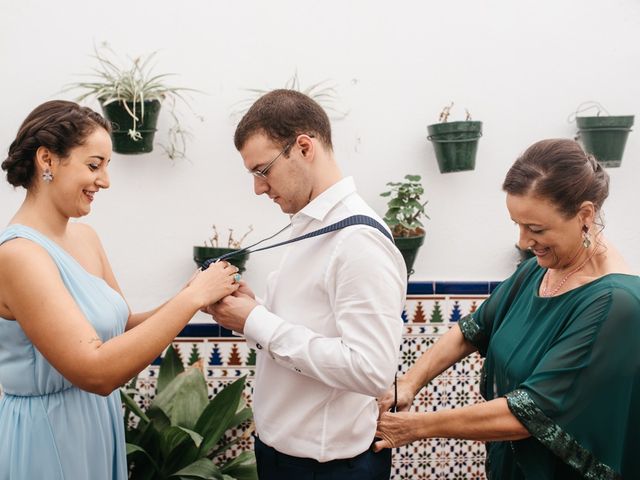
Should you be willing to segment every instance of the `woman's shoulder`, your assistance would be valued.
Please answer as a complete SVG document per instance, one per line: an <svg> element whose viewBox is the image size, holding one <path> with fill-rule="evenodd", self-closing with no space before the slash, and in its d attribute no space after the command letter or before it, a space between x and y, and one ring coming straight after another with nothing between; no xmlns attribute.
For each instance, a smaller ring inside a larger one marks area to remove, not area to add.
<svg viewBox="0 0 640 480"><path fill-rule="evenodd" d="M621 296L628 296L634 298L640 303L640 276L628 273L611 273L601 277L598 281L594 282L594 286L600 290L611 291L611 292Z"/></svg>
<svg viewBox="0 0 640 480"><path fill-rule="evenodd" d="M24 237L17 235L11 235L0 244L0 262L3 266L3 270L15 264L18 265L26 259L34 255L38 256L43 255L47 255L46 250L43 246L29 238Z"/></svg>
<svg viewBox="0 0 640 480"><path fill-rule="evenodd" d="M630 273L614 272L610 272L585 285L586 287L599 290L622 290L624 291L629 290L640 296L640 276Z"/></svg>
<svg viewBox="0 0 640 480"><path fill-rule="evenodd" d="M631 316L640 320L640 277L636 275L623 273L609 273L577 289L574 299L587 308L601 309L602 312L617 312L627 318Z"/></svg>
<svg viewBox="0 0 640 480"><path fill-rule="evenodd" d="M55 266L51 257L44 246L28 238L19 237L15 237L6 241L0 245L0 264L2 267L0 270L0 281L13 281L18 277L25 274L31 274L46 275L51 271L55 271Z"/></svg>

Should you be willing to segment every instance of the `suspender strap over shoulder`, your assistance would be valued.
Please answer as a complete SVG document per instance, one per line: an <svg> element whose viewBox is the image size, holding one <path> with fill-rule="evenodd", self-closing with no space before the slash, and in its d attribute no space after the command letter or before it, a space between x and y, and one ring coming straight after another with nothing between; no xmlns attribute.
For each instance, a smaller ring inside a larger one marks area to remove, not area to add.
<svg viewBox="0 0 640 480"><path fill-rule="evenodd" d="M252 250L252 247L262 242L262 241L248 247L228 253L219 257L209 259L203 262L202 266L202 270L206 269L213 263L246 253L252 253L277 247L314 237L342 229L349 226L358 225L366 225L378 230L393 243L393 238L384 226L374 219L365 215L353 215L335 223L311 232L282 242Z"/></svg>

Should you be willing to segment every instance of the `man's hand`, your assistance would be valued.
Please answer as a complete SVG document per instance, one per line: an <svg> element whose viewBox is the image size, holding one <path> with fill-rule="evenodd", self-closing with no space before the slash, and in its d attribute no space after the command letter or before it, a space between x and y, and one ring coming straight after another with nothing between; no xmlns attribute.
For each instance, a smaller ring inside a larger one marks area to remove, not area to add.
<svg viewBox="0 0 640 480"><path fill-rule="evenodd" d="M252 298L253 299L255 299L255 294L247 284L246 282L242 281L239 282L239 287L237 291L238 293L246 295Z"/></svg>
<svg viewBox="0 0 640 480"><path fill-rule="evenodd" d="M215 321L222 326L226 328L243 334L246 320L251 312L258 304L253 297L246 293L241 293L242 289L242 284L240 289L232 294L211 305L206 308L206 313L212 315ZM245 284L245 290L251 292Z"/></svg>

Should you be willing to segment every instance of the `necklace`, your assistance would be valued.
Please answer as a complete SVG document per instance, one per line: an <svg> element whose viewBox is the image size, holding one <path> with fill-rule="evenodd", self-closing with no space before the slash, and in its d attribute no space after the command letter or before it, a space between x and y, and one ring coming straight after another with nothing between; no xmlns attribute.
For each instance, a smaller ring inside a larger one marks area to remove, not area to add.
<svg viewBox="0 0 640 480"><path fill-rule="evenodd" d="M593 252L587 257L587 259L574 269L569 272L550 292L548 288L549 278L549 269L545 274L544 282L542 286L541 297L553 297L560 289L572 275L581 270L593 257L597 249L598 248L594 248Z"/></svg>

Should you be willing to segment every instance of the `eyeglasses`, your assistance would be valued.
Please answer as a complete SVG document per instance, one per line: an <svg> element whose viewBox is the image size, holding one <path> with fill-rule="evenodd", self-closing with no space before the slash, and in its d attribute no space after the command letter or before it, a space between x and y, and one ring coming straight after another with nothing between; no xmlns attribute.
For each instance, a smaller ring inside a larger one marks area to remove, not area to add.
<svg viewBox="0 0 640 480"><path fill-rule="evenodd" d="M248 172L254 176L263 180L267 178L268 172L275 162L290 148L295 144L299 135L296 139L286 145L275 158L268 162L265 166L260 169L249 170ZM307 134L307 137L314 138L314 134Z"/></svg>
<svg viewBox="0 0 640 480"><path fill-rule="evenodd" d="M295 140L286 145L280 152L277 156L267 163L263 168L259 169L249 170L249 173L258 178L263 179L267 179L267 174L270 169L273 165L295 142Z"/></svg>

